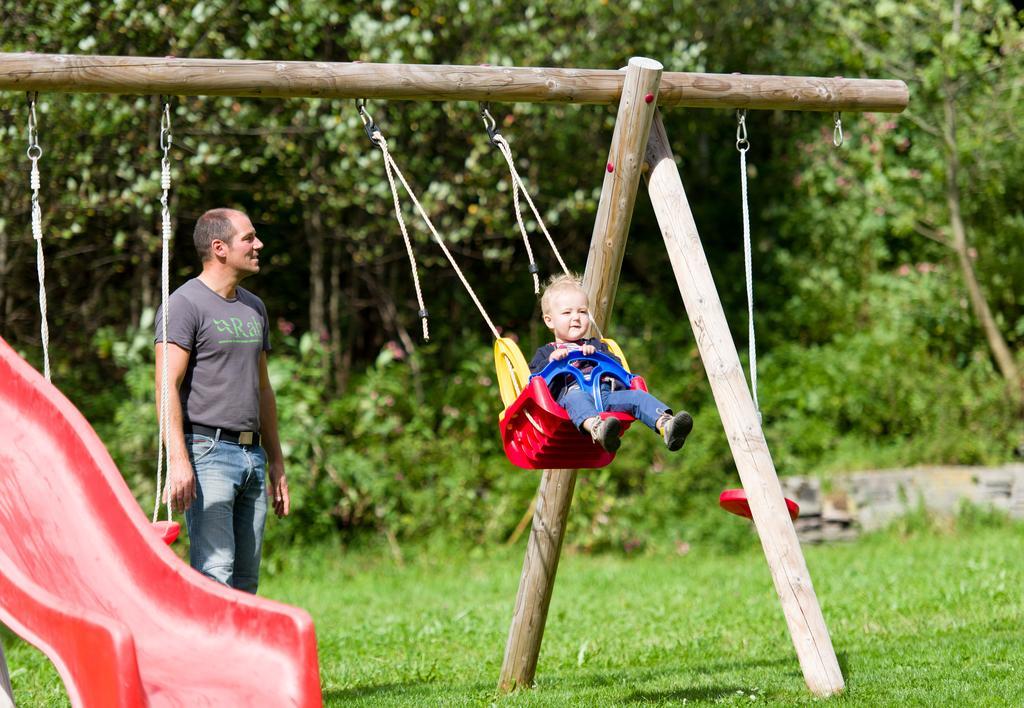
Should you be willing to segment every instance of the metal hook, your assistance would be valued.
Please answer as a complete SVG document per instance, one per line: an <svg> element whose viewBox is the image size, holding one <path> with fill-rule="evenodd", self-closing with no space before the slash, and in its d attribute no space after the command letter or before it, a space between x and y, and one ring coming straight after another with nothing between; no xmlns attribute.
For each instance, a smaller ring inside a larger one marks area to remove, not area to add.
<svg viewBox="0 0 1024 708"><path fill-rule="evenodd" d="M836 148L841 147L844 141L840 112L837 111L833 113L834 124L833 143Z"/></svg>
<svg viewBox="0 0 1024 708"><path fill-rule="evenodd" d="M496 136L500 134L497 125L496 120L490 112L490 104L486 102L481 104L481 115L490 141L492 145L497 146Z"/></svg>
<svg viewBox="0 0 1024 708"><path fill-rule="evenodd" d="M375 134L380 132L372 117L366 109L366 99L357 99L357 107L366 135L372 144L377 145L378 143Z"/></svg>
<svg viewBox="0 0 1024 708"><path fill-rule="evenodd" d="M747 135L746 118L746 109L738 109L736 113L737 119L736 144L736 149L741 152L746 152L750 146Z"/></svg>
<svg viewBox="0 0 1024 708"><path fill-rule="evenodd" d="M29 104L29 117L30 123L34 128L36 121L36 105L38 97L38 92L29 92L25 95Z"/></svg>

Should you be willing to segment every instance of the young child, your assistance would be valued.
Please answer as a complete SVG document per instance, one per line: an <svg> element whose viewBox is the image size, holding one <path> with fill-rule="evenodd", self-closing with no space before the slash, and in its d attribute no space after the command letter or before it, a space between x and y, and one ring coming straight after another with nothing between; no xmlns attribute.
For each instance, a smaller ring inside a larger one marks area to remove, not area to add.
<svg viewBox="0 0 1024 708"><path fill-rule="evenodd" d="M599 351L621 363L600 339L588 337L590 326L588 297L578 279L565 275L552 277L545 289L541 301L544 323L554 333L555 341L538 348L530 364L531 373L537 374L550 362L565 358L572 351L580 351L585 355ZM648 392L628 389L613 389L616 382L604 381L601 387L605 410L627 413L661 435L669 450L676 451L682 447L693 426L692 416L684 411L674 415L671 409ZM610 452L615 452L620 446L621 422L615 417L601 418L591 395L583 391L572 377L566 376L551 382L552 394L580 430L590 434L594 442ZM583 360L576 364L585 370L593 367Z"/></svg>

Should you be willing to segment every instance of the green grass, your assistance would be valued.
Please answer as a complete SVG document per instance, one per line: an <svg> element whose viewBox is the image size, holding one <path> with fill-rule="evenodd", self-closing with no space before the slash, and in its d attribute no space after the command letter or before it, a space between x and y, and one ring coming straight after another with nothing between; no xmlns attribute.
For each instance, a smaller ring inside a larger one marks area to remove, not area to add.
<svg viewBox="0 0 1024 708"><path fill-rule="evenodd" d="M820 702L807 693L760 547L752 537L748 551L722 556L699 550L686 555L654 555L635 558L564 556L550 610L535 688L500 699L495 690L522 562L522 548L479 550L460 556L423 553L400 568L383 554L338 555L321 550L277 558L277 571L263 583L261 594L308 608L316 621L326 705L501 705L514 706L720 704L806 705ZM1024 611L1024 527L981 523L972 532L951 533L919 528L912 521L900 532L871 537L852 544L805 548L807 560L847 683L846 694L830 702L837 705L1021 705L1024 701L1024 649L1020 629ZM59 704L66 699L54 670L40 653L8 637L6 643L19 705Z"/></svg>

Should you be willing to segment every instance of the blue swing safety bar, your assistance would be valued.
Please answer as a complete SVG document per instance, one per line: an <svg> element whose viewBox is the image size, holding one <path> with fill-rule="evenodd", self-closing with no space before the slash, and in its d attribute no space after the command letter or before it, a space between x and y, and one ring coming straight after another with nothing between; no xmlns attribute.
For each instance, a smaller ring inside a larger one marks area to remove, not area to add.
<svg viewBox="0 0 1024 708"><path fill-rule="evenodd" d="M615 379L628 389L636 375L627 371L615 360L603 352L596 352L592 354L584 354L579 351L572 351L563 359L550 362L541 372L531 375L531 379L541 377L550 387L553 381L561 376L569 376L575 379L581 389L591 394L599 411L604 409L601 394L601 382L605 375ZM573 364L580 361L593 363L593 368L585 372Z"/></svg>

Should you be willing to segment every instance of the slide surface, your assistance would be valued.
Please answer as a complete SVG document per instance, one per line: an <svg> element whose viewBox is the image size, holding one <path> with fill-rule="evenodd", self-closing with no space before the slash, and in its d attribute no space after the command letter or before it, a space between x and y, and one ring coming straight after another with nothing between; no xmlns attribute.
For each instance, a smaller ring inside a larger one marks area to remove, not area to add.
<svg viewBox="0 0 1024 708"><path fill-rule="evenodd" d="M76 408L0 338L0 620L52 659L74 706L320 706L322 702L313 622L305 611L224 587L198 573L174 555L149 524L101 441Z"/></svg>

